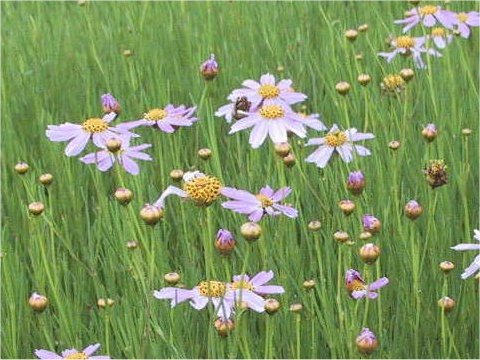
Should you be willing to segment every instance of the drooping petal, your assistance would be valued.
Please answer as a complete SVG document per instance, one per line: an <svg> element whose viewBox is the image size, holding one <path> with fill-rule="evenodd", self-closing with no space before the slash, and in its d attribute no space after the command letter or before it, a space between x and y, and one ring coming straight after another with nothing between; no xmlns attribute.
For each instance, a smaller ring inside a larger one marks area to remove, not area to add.
<svg viewBox="0 0 480 360"><path fill-rule="evenodd" d="M352 161L353 159L353 146L350 144L344 144L336 148L336 150L344 162L348 163Z"/></svg>
<svg viewBox="0 0 480 360"><path fill-rule="evenodd" d="M234 291L236 299L237 300L246 302L249 308L257 312L261 313L265 311L265 300L251 291L242 289Z"/></svg>
<svg viewBox="0 0 480 360"><path fill-rule="evenodd" d="M197 310L200 310L206 307L209 301L208 297L202 296L199 295L197 291L197 294L191 298L190 305Z"/></svg>
<svg viewBox="0 0 480 360"><path fill-rule="evenodd" d="M267 185L267 186L264 187L260 189L259 193L268 197L268 198L272 198L274 191L271 187Z"/></svg>
<svg viewBox="0 0 480 360"><path fill-rule="evenodd" d="M268 123L267 121L268 127L268 132L271 139L274 143L283 143L288 141L286 128L285 127L281 122L277 121L269 121Z"/></svg>
<svg viewBox="0 0 480 360"><path fill-rule="evenodd" d="M183 198L187 198L188 196L186 192L179 188L174 186L168 186L166 189L157 200L153 205L157 207L165 208L164 207L166 198L171 195L175 195Z"/></svg>
<svg viewBox="0 0 480 360"><path fill-rule="evenodd" d="M83 132L79 134L74 138L72 139L65 149L65 154L68 156L75 156L79 154L83 151L87 144L90 139L90 134L86 132L82 131Z"/></svg>
<svg viewBox="0 0 480 360"><path fill-rule="evenodd" d="M258 116L254 114L252 114L234 123L231 127L229 134L233 134L234 133L248 128L253 126L259 122L260 120Z"/></svg>
<svg viewBox="0 0 480 360"><path fill-rule="evenodd" d="M171 308L175 307L176 305L192 298L197 293L193 290L189 290L172 287L167 287L158 291L154 291L154 297L158 299L166 299L171 300Z"/></svg>
<svg viewBox="0 0 480 360"><path fill-rule="evenodd" d="M274 204L272 206L288 217L293 218L299 217L298 216L298 211L294 208L286 205Z"/></svg>

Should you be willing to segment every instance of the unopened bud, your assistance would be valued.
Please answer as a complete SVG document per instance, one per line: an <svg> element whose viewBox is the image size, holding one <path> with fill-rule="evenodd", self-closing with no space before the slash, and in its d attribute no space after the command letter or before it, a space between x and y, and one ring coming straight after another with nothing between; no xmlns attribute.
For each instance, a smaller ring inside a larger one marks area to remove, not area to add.
<svg viewBox="0 0 480 360"><path fill-rule="evenodd" d="M449 261L442 261L439 265L440 269L446 274L448 273L455 268L455 264Z"/></svg>
<svg viewBox="0 0 480 360"><path fill-rule="evenodd" d="M414 200L411 200L405 205L404 210L405 214L409 219L414 220L418 218L423 212L423 208L418 202Z"/></svg>
<svg viewBox="0 0 480 360"><path fill-rule="evenodd" d="M184 172L182 170L178 169L175 169L170 172L170 177L175 181L181 181L184 175Z"/></svg>
<svg viewBox="0 0 480 360"><path fill-rule="evenodd" d="M311 279L312 280L307 280L303 282L303 287L308 290L314 288L316 284L315 280Z"/></svg>
<svg viewBox="0 0 480 360"><path fill-rule="evenodd" d="M138 246L138 242L134 240L131 240L126 243L127 248L131 250L136 249Z"/></svg>
<svg viewBox="0 0 480 360"><path fill-rule="evenodd" d="M229 230L221 229L217 232L215 246L219 252L223 255L228 255L234 250L236 243L235 239Z"/></svg>
<svg viewBox="0 0 480 360"><path fill-rule="evenodd" d="M318 220L311 220L308 225L308 229L312 231L318 231L321 227L321 222Z"/></svg>
<svg viewBox="0 0 480 360"><path fill-rule="evenodd" d="M360 234L359 236L360 240L364 240L365 241L371 238L372 236L371 232L365 231L361 233Z"/></svg>
<svg viewBox="0 0 480 360"><path fill-rule="evenodd" d="M358 29L359 32L365 32L367 31L369 27L368 24L363 24L359 26Z"/></svg>
<svg viewBox="0 0 480 360"><path fill-rule="evenodd" d="M294 154L292 153L290 153L283 158L283 163L284 161L285 166L290 167L294 166L296 163L296 158Z"/></svg>
<svg viewBox="0 0 480 360"><path fill-rule="evenodd" d="M123 205L127 205L133 198L133 193L131 190L124 188L119 188L115 191L114 195L116 199L119 203Z"/></svg>
<svg viewBox="0 0 480 360"><path fill-rule="evenodd" d="M338 93L342 95L346 95L350 90L351 87L349 83L344 81L337 83L335 87Z"/></svg>
<svg viewBox="0 0 480 360"><path fill-rule="evenodd" d="M127 58L133 55L133 51L128 49L127 49L123 51L123 56Z"/></svg>
<svg viewBox="0 0 480 360"><path fill-rule="evenodd" d="M356 206L354 202L350 200L346 199L348 200L341 200L338 204L343 213L348 216L349 215L353 212Z"/></svg>
<svg viewBox="0 0 480 360"><path fill-rule="evenodd" d="M447 296L443 297L438 301L438 306L444 310L444 312L450 312L455 306L455 301L449 297Z"/></svg>
<svg viewBox="0 0 480 360"><path fill-rule="evenodd" d="M291 312L298 313L302 311L303 309L303 305L299 303L293 303L295 304L291 304L289 309Z"/></svg>
<svg viewBox="0 0 480 360"><path fill-rule="evenodd" d="M219 335L224 337L228 336L230 332L234 330L235 326L235 323L230 319L218 318L214 323L214 327L216 328L217 332Z"/></svg>
<svg viewBox="0 0 480 360"><path fill-rule="evenodd" d="M462 135L467 136L471 135L472 131L472 129L467 128L463 128L465 129L462 129Z"/></svg>
<svg viewBox="0 0 480 360"><path fill-rule="evenodd" d="M219 71L219 67L218 64L215 59L215 55L211 54L209 59L202 63L200 67L200 72L206 81L207 80L213 80L217 75Z"/></svg>
<svg viewBox="0 0 480 360"><path fill-rule="evenodd" d="M356 339L356 343L358 351L364 354L370 354L376 350L378 348L379 344L377 339L374 333L372 332L367 328L363 328L360 334Z"/></svg>
<svg viewBox="0 0 480 360"><path fill-rule="evenodd" d="M371 79L370 75L366 74L360 74L357 79L360 85L365 86L370 83Z"/></svg>
<svg viewBox="0 0 480 360"><path fill-rule="evenodd" d="M363 215L363 227L364 231L368 231L369 232L373 235L379 232L381 228L381 221L372 215Z"/></svg>
<svg viewBox="0 0 480 360"><path fill-rule="evenodd" d="M410 81L415 75L415 71L409 68L404 68L406 69L402 69L399 74L406 82Z"/></svg>
<svg viewBox="0 0 480 360"><path fill-rule="evenodd" d="M289 143L288 142L285 142L281 143L277 143L274 145L276 154L283 158L289 154L291 150L291 147Z"/></svg>
<svg viewBox="0 0 480 360"><path fill-rule="evenodd" d="M42 185L46 186L50 185L53 181L53 175L49 173L45 173L45 174L40 175L39 180Z"/></svg>
<svg viewBox="0 0 480 360"><path fill-rule="evenodd" d="M280 303L278 300L271 298L267 298L269 299L265 299L265 303L264 308L265 306L265 311L269 314L273 314L277 312L280 308Z"/></svg>
<svg viewBox="0 0 480 360"><path fill-rule="evenodd" d="M121 148L122 144L121 140L117 138L111 138L107 140L105 144L107 148L110 152L114 153L118 152Z"/></svg>
<svg viewBox="0 0 480 360"><path fill-rule="evenodd" d="M395 140L391 141L390 141L388 145L390 149L395 150L397 150L401 145L401 143L399 141Z"/></svg>
<svg viewBox="0 0 480 360"><path fill-rule="evenodd" d="M204 160L205 160L209 159L212 155L212 153L211 149L207 148L203 148L198 151L198 153L199 157Z"/></svg>
<svg viewBox="0 0 480 360"><path fill-rule="evenodd" d="M17 163L14 168L17 173L22 175L28 172L29 168L29 166L28 164L24 162L19 162L21 163Z"/></svg>
<svg viewBox="0 0 480 360"><path fill-rule="evenodd" d="M159 222L162 217L163 219L164 213L164 212L162 208L157 207L153 205L149 205L147 204L142 208L140 212L140 216L144 221L147 225L154 225Z"/></svg>
<svg viewBox="0 0 480 360"><path fill-rule="evenodd" d="M363 191L366 185L365 177L361 171L355 171L350 173L347 182L347 189L354 195L360 195Z"/></svg>
<svg viewBox="0 0 480 360"><path fill-rule="evenodd" d="M248 241L254 241L258 239L261 235L262 233L262 229L260 225L254 222L250 222L243 224L240 229L241 235Z"/></svg>
<svg viewBox="0 0 480 360"><path fill-rule="evenodd" d="M31 308L37 312L43 312L46 308L47 307L49 302L47 298L46 297L35 292L34 292L29 299L28 303Z"/></svg>
<svg viewBox="0 0 480 360"><path fill-rule="evenodd" d="M436 124L428 124L422 131L422 135L428 142L432 142L437 137L438 133L437 129L435 125Z"/></svg>
<svg viewBox="0 0 480 360"><path fill-rule="evenodd" d="M42 214L45 208L44 204L40 202L33 202L28 205L28 209L29 213L35 216Z"/></svg>
<svg viewBox="0 0 480 360"><path fill-rule="evenodd" d="M175 272L171 272L164 275L164 281L170 285L174 285L177 284L180 280L181 278L179 274Z"/></svg>
<svg viewBox="0 0 480 360"><path fill-rule="evenodd" d="M353 41L357 38L358 34L358 31L354 29L350 29L345 31L345 36L348 40Z"/></svg>
<svg viewBox="0 0 480 360"><path fill-rule="evenodd" d="M347 232L343 231L338 231L334 233L334 238L337 242L344 243L348 241L349 240L349 236Z"/></svg>
<svg viewBox="0 0 480 360"><path fill-rule="evenodd" d="M380 249L377 245L370 243L369 243L362 246L359 251L360 258L367 264L373 264L377 259L380 255Z"/></svg>

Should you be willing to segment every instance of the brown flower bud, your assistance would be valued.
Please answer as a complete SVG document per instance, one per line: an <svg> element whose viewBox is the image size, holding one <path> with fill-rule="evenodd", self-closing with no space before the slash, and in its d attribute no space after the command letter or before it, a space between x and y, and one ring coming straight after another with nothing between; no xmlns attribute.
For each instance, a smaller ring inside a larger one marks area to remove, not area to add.
<svg viewBox="0 0 480 360"><path fill-rule="evenodd" d="M285 166L290 167L294 166L296 163L296 158L294 154L292 153L290 153L283 158L283 163L284 161Z"/></svg>
<svg viewBox="0 0 480 360"><path fill-rule="evenodd" d="M28 303L31 308L37 312L42 312L45 310L49 303L48 299L44 296L34 292L29 299Z"/></svg>
<svg viewBox="0 0 480 360"><path fill-rule="evenodd" d="M275 299L271 298L267 298L269 299L265 299L265 311L269 314L273 314L277 312L280 308L281 306L279 301Z"/></svg>
<svg viewBox="0 0 480 360"><path fill-rule="evenodd" d="M367 31L369 27L368 24L363 24L359 26L358 29L359 32L365 32Z"/></svg>
<svg viewBox="0 0 480 360"><path fill-rule="evenodd" d="M423 212L423 208L418 202L414 200L411 200L405 205L404 210L405 214L409 219L414 220L418 218Z"/></svg>
<svg viewBox="0 0 480 360"><path fill-rule="evenodd" d="M348 216L349 215L353 212L356 206L354 202L350 200L346 199L348 200L341 200L338 204L343 213Z"/></svg>
<svg viewBox="0 0 480 360"><path fill-rule="evenodd" d="M45 174L40 175L39 180L42 185L46 186L50 185L53 181L53 175L49 173L45 173Z"/></svg>
<svg viewBox="0 0 480 360"><path fill-rule="evenodd" d="M115 191L114 195L116 199L119 203L123 205L127 205L133 198L133 193L131 190L124 188L119 188Z"/></svg>
<svg viewBox="0 0 480 360"><path fill-rule="evenodd" d="M140 216L144 221L147 225L152 225L152 226L159 222L161 218L163 218L164 214L164 210L161 208L157 207L153 205L149 205L147 204L142 208L140 212Z"/></svg>
<svg viewBox="0 0 480 360"><path fill-rule="evenodd" d="M24 162L19 162L21 163L17 163L14 168L17 173L22 175L28 172L29 168L29 166L28 164Z"/></svg>
<svg viewBox="0 0 480 360"><path fill-rule="evenodd" d="M254 241L258 239L261 235L262 234L262 230L261 226L257 223L253 222L249 222L243 224L240 229L241 235L248 241Z"/></svg>
<svg viewBox="0 0 480 360"><path fill-rule="evenodd" d="M390 141L388 145L390 149L395 150L397 150L401 145L401 143L399 141L395 140L391 141Z"/></svg>
<svg viewBox="0 0 480 360"><path fill-rule="evenodd" d="M455 306L455 301L449 297L447 296L443 296L438 302L438 306L444 310L444 312L450 312Z"/></svg>
<svg viewBox="0 0 480 360"><path fill-rule="evenodd" d="M184 175L184 172L182 170L178 169L175 169L170 172L170 177L175 181L181 181Z"/></svg>
<svg viewBox="0 0 480 360"><path fill-rule="evenodd" d="M342 95L346 95L350 90L351 87L349 83L344 81L337 83L335 87L338 93Z"/></svg>
<svg viewBox="0 0 480 360"><path fill-rule="evenodd" d="M109 151L114 153L119 151L121 149L122 143L120 139L116 138L111 138L107 140L105 144L107 148Z"/></svg>
<svg viewBox="0 0 480 360"><path fill-rule="evenodd" d="M448 273L455 268L455 264L449 261L442 261L439 265L440 269L446 274Z"/></svg>
<svg viewBox="0 0 480 360"><path fill-rule="evenodd" d="M380 249L377 245L370 243L369 243L362 246L359 251L360 258L366 263L369 264L373 264L377 259L380 255Z"/></svg>
<svg viewBox="0 0 480 360"><path fill-rule="evenodd" d="M314 288L316 284L315 280L311 279L309 280L307 280L303 282L303 287L308 290Z"/></svg>
<svg viewBox="0 0 480 360"><path fill-rule="evenodd" d="M358 31L354 29L350 29L345 31L345 36L349 41L353 41L357 38L358 34Z"/></svg>
<svg viewBox="0 0 480 360"><path fill-rule="evenodd" d="M299 303L293 303L295 304L291 304L289 309L291 312L298 313L302 311L303 309L303 305Z"/></svg>
<svg viewBox="0 0 480 360"><path fill-rule="evenodd" d="M357 79L360 85L365 86L370 83L371 79L370 75L366 74L360 74Z"/></svg>
<svg viewBox="0 0 480 360"><path fill-rule="evenodd" d="M399 74L406 82L410 81L415 75L415 71L409 68L404 68L406 69L402 69Z"/></svg>
<svg viewBox="0 0 480 360"><path fill-rule="evenodd" d="M289 154L291 150L291 147L289 143L288 142L285 142L281 143L277 143L274 145L276 154L283 158Z"/></svg>
<svg viewBox="0 0 480 360"><path fill-rule="evenodd" d="M211 149L207 148L203 148L198 151L198 153L199 157L204 160L205 160L209 159L212 155L212 153Z"/></svg>
<svg viewBox="0 0 480 360"><path fill-rule="evenodd" d="M342 231L338 231L334 233L334 238L337 242L344 243L348 241L349 240L349 236L347 232Z"/></svg>
<svg viewBox="0 0 480 360"><path fill-rule="evenodd" d="M321 222L318 220L311 220L308 225L308 229L312 231L318 231L321 227Z"/></svg>
<svg viewBox="0 0 480 360"><path fill-rule="evenodd" d="M175 272L171 272L164 275L164 281L170 285L174 285L177 284L180 280L181 278L179 274Z"/></svg>
<svg viewBox="0 0 480 360"><path fill-rule="evenodd" d="M44 212L45 207L43 203L39 202L33 202L28 205L28 209L29 213L35 216L37 216Z"/></svg>
<svg viewBox="0 0 480 360"><path fill-rule="evenodd" d="M234 330L235 326L235 324L232 319L227 319L219 318L214 322L214 326L220 336L224 337L228 336L230 332Z"/></svg>

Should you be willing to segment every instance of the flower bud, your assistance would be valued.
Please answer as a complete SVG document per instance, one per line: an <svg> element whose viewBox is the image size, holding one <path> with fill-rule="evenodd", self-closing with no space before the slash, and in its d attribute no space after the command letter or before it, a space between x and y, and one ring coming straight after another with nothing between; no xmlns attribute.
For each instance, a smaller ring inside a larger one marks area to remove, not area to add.
<svg viewBox="0 0 480 360"><path fill-rule="evenodd" d="M335 87L338 93L342 95L346 95L350 90L351 87L349 83L344 81L337 83Z"/></svg>
<svg viewBox="0 0 480 360"><path fill-rule="evenodd" d="M303 287L308 290L314 288L316 284L315 280L311 279L309 280L307 280L303 282Z"/></svg>
<svg viewBox="0 0 480 360"><path fill-rule="evenodd" d="M162 208L156 207L157 206L147 204L142 208L140 212L140 216L144 221L147 225L155 225L164 216L164 212Z"/></svg>
<svg viewBox="0 0 480 360"><path fill-rule="evenodd" d="M127 248L131 250L136 249L138 246L138 242L134 240L131 240L126 243Z"/></svg>
<svg viewBox="0 0 480 360"><path fill-rule="evenodd" d="M372 332L367 328L363 328L360 334L356 339L356 343L358 351L364 354L370 354L378 348L379 344L377 339L374 333Z"/></svg>
<svg viewBox="0 0 480 360"><path fill-rule="evenodd" d="M348 200L341 200L338 204L343 213L348 216L349 215L353 212L356 206L354 202L350 200L346 199Z"/></svg>
<svg viewBox="0 0 480 360"><path fill-rule="evenodd" d="M114 305L115 301L114 300L110 298L104 299L105 298L101 298L97 300L97 306L101 308L106 308L108 306L110 307Z"/></svg>
<svg viewBox="0 0 480 360"><path fill-rule="evenodd" d="M117 138L111 138L107 140L105 144L107 148L110 152L114 153L118 152L121 148L122 144L121 140Z"/></svg>
<svg viewBox="0 0 480 360"><path fill-rule="evenodd" d="M414 71L413 70L409 68L404 68L406 69L402 69L399 74L406 82L410 81L415 75Z"/></svg>
<svg viewBox="0 0 480 360"><path fill-rule="evenodd" d="M262 229L260 225L254 222L249 222L243 224L240 229L241 235L248 241L254 241L258 239L261 235L262 233Z"/></svg>
<svg viewBox="0 0 480 360"><path fill-rule="evenodd" d="M131 190L124 188L119 188L115 191L114 195L116 199L119 203L123 205L127 205L133 198L133 193Z"/></svg>
<svg viewBox="0 0 480 360"><path fill-rule="evenodd" d="M338 231L334 233L334 238L337 242L344 243L348 241L349 240L349 236L347 232L342 231Z"/></svg>
<svg viewBox="0 0 480 360"><path fill-rule="evenodd" d="M391 141L390 141L388 145L390 149L395 150L396 150L400 147L401 143L399 141L395 140Z"/></svg>
<svg viewBox="0 0 480 360"><path fill-rule="evenodd" d="M289 309L291 312L298 313L302 311L303 309L303 305L299 303L293 303L295 304L291 304Z"/></svg>
<svg viewBox="0 0 480 360"><path fill-rule="evenodd" d="M292 153L291 153L287 155L283 158L283 161L285 165L286 166L290 168L290 167L294 166L296 162L296 158L294 154Z"/></svg>
<svg viewBox="0 0 480 360"><path fill-rule="evenodd" d="M278 67L277 65L277 72L284 72L285 68L284 70L284 66L279 65Z"/></svg>
<svg viewBox="0 0 480 360"><path fill-rule="evenodd" d="M123 56L127 58L133 55L133 51L128 49L127 49L123 51Z"/></svg>
<svg viewBox="0 0 480 360"><path fill-rule="evenodd" d="M467 128L463 128L465 129L462 129L462 135L467 136L471 135L472 131L472 129Z"/></svg>
<svg viewBox="0 0 480 360"><path fill-rule="evenodd" d="M211 54L209 59L202 63L200 67L200 72L206 81L207 80L213 80L217 75L219 71L219 67L218 64L215 59L215 55Z"/></svg>
<svg viewBox="0 0 480 360"><path fill-rule="evenodd" d="M288 142L285 142L281 143L276 143L274 146L276 154L283 158L289 154L291 150L291 147L289 143Z"/></svg>
<svg viewBox="0 0 480 360"><path fill-rule="evenodd" d="M360 85L365 86L370 83L371 79L370 75L366 74L360 74L357 79Z"/></svg>
<svg viewBox="0 0 480 360"><path fill-rule="evenodd" d="M363 54L361 53L357 53L359 54L355 54L355 60L359 61L362 60L363 60Z"/></svg>
<svg viewBox="0 0 480 360"><path fill-rule="evenodd" d="M381 228L381 221L372 215L367 214L363 216L363 225L364 231L368 231L369 232L373 235L379 232Z"/></svg>
<svg viewBox="0 0 480 360"><path fill-rule="evenodd" d="M418 202L414 200L411 200L405 205L404 210L405 214L409 219L414 220L418 218L423 212L423 208Z"/></svg>
<svg viewBox="0 0 480 360"><path fill-rule="evenodd" d="M430 123L422 130L422 135L425 139L428 142L432 142L437 137L438 133L437 129L435 125Z"/></svg>
<svg viewBox="0 0 480 360"><path fill-rule="evenodd" d="M377 259L380 255L380 249L377 245L370 243L369 243L362 246L359 251L360 258L367 264L373 264Z"/></svg>
<svg viewBox="0 0 480 360"><path fill-rule="evenodd" d="M53 181L53 175L49 173L45 173L45 174L40 175L39 180L42 185L46 186L50 185Z"/></svg>
<svg viewBox="0 0 480 360"><path fill-rule="evenodd" d="M361 171L350 172L347 182L347 188L353 195L357 195L361 194L366 185L365 177Z"/></svg>
<svg viewBox="0 0 480 360"><path fill-rule="evenodd" d="M275 313L279 310L281 306L279 301L275 299L271 298L267 298L269 299L265 299L265 311L270 315Z"/></svg>
<svg viewBox="0 0 480 360"><path fill-rule="evenodd" d="M33 202L28 205L28 209L29 213L35 216L37 216L41 214L44 211L45 207L43 203L39 202Z"/></svg>
<svg viewBox="0 0 480 360"><path fill-rule="evenodd" d="M204 160L205 160L209 159L212 155L212 153L211 149L207 148L203 148L198 151L198 153L199 157Z"/></svg>
<svg viewBox="0 0 480 360"><path fill-rule="evenodd" d="M107 113L115 112L116 114L120 114L121 110L121 107L118 101L109 93L105 94L104 93L101 97L102 107L104 112Z"/></svg>
<svg viewBox="0 0 480 360"><path fill-rule="evenodd" d="M369 27L368 24L363 24L359 26L358 29L359 32L365 32L367 31Z"/></svg>
<svg viewBox="0 0 480 360"><path fill-rule="evenodd" d="M184 172L182 170L178 169L175 169L170 172L170 177L175 181L181 181L184 175Z"/></svg>
<svg viewBox="0 0 480 360"><path fill-rule="evenodd" d="M43 312L46 308L47 307L49 302L47 298L46 297L35 292L34 292L29 299L28 303L31 308L37 312Z"/></svg>
<svg viewBox="0 0 480 360"><path fill-rule="evenodd" d="M175 272L171 272L164 275L164 279L166 283L170 285L174 285L178 283L179 282L181 278L179 274Z"/></svg>
<svg viewBox="0 0 480 360"><path fill-rule="evenodd" d="M358 34L358 31L354 29L350 29L345 31L345 36L349 41L353 41L357 38Z"/></svg>
<svg viewBox="0 0 480 360"><path fill-rule="evenodd" d="M442 261L439 265L440 269L446 274L448 273L455 268L455 264L449 261Z"/></svg>
<svg viewBox="0 0 480 360"><path fill-rule="evenodd" d="M438 301L438 306L444 310L444 312L450 312L455 306L455 301L449 297L447 296L443 297Z"/></svg>
<svg viewBox="0 0 480 360"><path fill-rule="evenodd" d="M233 236L230 231L224 229L220 229L217 233L215 246L219 252L223 255L227 255L231 253L235 247L236 243L236 242Z"/></svg>
<svg viewBox="0 0 480 360"><path fill-rule="evenodd" d="M360 240L364 240L365 241L371 238L372 236L371 232L365 231L363 232L359 235Z"/></svg>
<svg viewBox="0 0 480 360"><path fill-rule="evenodd" d="M235 323L230 319L226 319L219 317L214 323L214 327L216 328L217 332L220 336L224 337L228 336L230 332L234 330L235 326Z"/></svg>
<svg viewBox="0 0 480 360"><path fill-rule="evenodd" d="M308 229L312 231L318 231L321 227L321 222L318 220L311 220L308 225Z"/></svg>
<svg viewBox="0 0 480 360"><path fill-rule="evenodd" d="M17 173L22 175L28 172L29 168L29 166L28 164L24 162L19 162L21 163L17 163L14 168Z"/></svg>

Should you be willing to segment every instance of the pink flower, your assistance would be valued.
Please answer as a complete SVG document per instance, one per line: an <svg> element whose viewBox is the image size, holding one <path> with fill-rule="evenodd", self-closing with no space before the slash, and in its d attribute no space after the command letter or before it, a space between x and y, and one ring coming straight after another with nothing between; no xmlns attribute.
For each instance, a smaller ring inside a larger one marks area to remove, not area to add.
<svg viewBox="0 0 480 360"><path fill-rule="evenodd" d="M276 191L269 187L268 185L260 190L259 194L254 195L244 190L238 190L234 188L223 187L221 194L233 200L224 202L222 205L224 208L232 210L239 213L248 215L250 221L256 222L260 221L265 214L272 216L283 214L288 217L292 218L296 218L298 214L297 210L290 206L278 204L279 202L285 198L291 193L291 189L288 187L281 188Z"/></svg>
<svg viewBox="0 0 480 360"><path fill-rule="evenodd" d="M65 350L59 355L53 352L41 349L34 352L37 358L46 360L53 359L110 359L110 356L90 356L94 353L99 349L100 345L99 343L87 346L86 348L81 351L74 349L69 349Z"/></svg>
<svg viewBox="0 0 480 360"><path fill-rule="evenodd" d="M460 34L463 38L468 38L471 32L470 27L480 27L480 12L474 11L467 12L469 13L462 12L454 14L455 18L455 24Z"/></svg>
<svg viewBox="0 0 480 360"><path fill-rule="evenodd" d="M64 153L68 156L75 156L82 152L91 139L95 145L99 147L110 138L120 135L127 135L131 137L138 137L138 135L132 133L122 128L109 126L109 123L115 119L117 115L115 112L110 112L102 118L91 118L80 124L67 123L59 125L48 125L48 129L46 131L46 135L50 141L58 142L69 141Z"/></svg>
<svg viewBox="0 0 480 360"><path fill-rule="evenodd" d="M346 270L345 283L347 290L352 298L357 299L365 297L372 299L378 298L377 290L387 285L389 282L388 278L385 277L381 278L370 284L366 284L359 272L353 269Z"/></svg>
<svg viewBox="0 0 480 360"><path fill-rule="evenodd" d="M409 11L409 15L407 18L400 20L395 20L394 23L398 24L407 25L401 30L405 33L420 23L427 27L433 27L438 23L449 29L453 28L453 24L455 23L455 17L453 12L447 10L443 10L440 6L427 5L420 7L414 8Z"/></svg>

